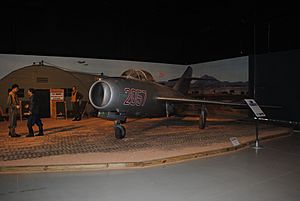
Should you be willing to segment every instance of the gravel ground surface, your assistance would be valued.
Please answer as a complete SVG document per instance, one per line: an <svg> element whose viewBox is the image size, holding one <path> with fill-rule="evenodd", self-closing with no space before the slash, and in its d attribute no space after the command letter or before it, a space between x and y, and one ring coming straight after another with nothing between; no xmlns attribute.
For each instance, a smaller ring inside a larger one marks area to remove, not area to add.
<svg viewBox="0 0 300 201"><path fill-rule="evenodd" d="M127 130L126 138L121 140L115 139L114 135L113 122L104 120L97 118L91 118L76 122L68 120L43 119L45 132L45 136L26 138L25 135L27 134L26 121L18 122L17 133L23 135L19 138L8 138L7 129L8 122L0 122L0 166L11 165L47 164L92 163L141 161L187 154L233 146L230 140L231 137L237 137L240 143L252 142L255 138L255 126L253 122L241 121L230 119L212 118L208 119L208 124L207 128L203 130L198 128L198 119L195 117L182 118L176 117L170 118L140 119L129 119L125 126ZM261 137L279 135L290 132L289 128L274 126L275 125L260 124L260 128L259 133Z"/></svg>

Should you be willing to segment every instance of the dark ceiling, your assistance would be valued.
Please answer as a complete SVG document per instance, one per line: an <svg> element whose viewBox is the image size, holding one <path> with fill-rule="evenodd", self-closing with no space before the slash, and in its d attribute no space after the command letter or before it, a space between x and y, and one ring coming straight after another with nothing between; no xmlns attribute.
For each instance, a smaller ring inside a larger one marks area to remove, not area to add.
<svg viewBox="0 0 300 201"><path fill-rule="evenodd" d="M14 0L2 5L1 20L1 40L0 53L47 55L130 60L187 64L240 56L252 54L254 50L254 26L255 28L256 53L274 52L300 48L300 24L297 10L278 6L274 8L253 5L244 1L228 1L207 3L183 1L179 4L174 1L101 1L92 4L86 1L63 3L54 1L40 0L19 1Z"/></svg>

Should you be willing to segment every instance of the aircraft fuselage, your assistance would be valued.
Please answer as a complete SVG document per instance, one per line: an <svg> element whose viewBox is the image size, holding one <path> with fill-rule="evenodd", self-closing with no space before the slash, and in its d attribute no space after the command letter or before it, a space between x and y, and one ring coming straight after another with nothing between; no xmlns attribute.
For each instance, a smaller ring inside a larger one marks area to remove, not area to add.
<svg viewBox="0 0 300 201"><path fill-rule="evenodd" d="M141 80L129 79L121 77L108 77L95 82L91 87L89 93L89 98L93 106L97 109L102 112L116 112L125 113L126 116L131 117L153 117L166 116L166 103L155 98L163 96L178 98L184 98L185 96L179 92L171 88L154 82ZM172 108L170 107L168 113L172 113Z"/></svg>

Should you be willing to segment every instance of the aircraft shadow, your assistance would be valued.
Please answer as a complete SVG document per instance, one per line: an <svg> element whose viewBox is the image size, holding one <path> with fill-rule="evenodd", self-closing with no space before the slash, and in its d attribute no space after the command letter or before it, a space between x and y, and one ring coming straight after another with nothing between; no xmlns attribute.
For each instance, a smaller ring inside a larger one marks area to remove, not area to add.
<svg viewBox="0 0 300 201"><path fill-rule="evenodd" d="M185 117L170 117L158 121L149 123L145 123L142 130L140 131L146 131L154 129L160 127L164 127L181 126L196 126L198 123L198 121L192 120L188 120L183 118Z"/></svg>
<svg viewBox="0 0 300 201"><path fill-rule="evenodd" d="M56 127L48 128L44 130L45 134L50 135L48 134L52 134L61 133L62 132L75 130L79 128L81 128L84 126L66 126L62 127Z"/></svg>
<svg viewBox="0 0 300 201"><path fill-rule="evenodd" d="M186 117L168 117L170 118L166 118L159 121L154 122L144 123L142 130L141 128L141 132L143 131L147 131L160 127L184 126L189 127L191 126L195 126L198 127L199 123L199 120L197 119L183 119ZM206 126L208 127L212 126L225 125L232 125L240 123L242 123L242 121L238 119L234 120L225 120L215 121L211 121L208 119ZM131 121L127 123L134 122L132 121Z"/></svg>

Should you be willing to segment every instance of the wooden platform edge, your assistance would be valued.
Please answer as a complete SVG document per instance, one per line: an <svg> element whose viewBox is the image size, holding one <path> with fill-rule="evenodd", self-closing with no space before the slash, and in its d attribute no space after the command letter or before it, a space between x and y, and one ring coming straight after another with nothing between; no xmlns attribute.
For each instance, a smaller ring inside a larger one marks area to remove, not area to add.
<svg viewBox="0 0 300 201"><path fill-rule="evenodd" d="M231 146L225 147L218 149L201 152L182 155L158 159L141 161L137 162L126 162L106 163L84 164L74 164L52 165L44 165L22 166L6 166L0 167L0 174L15 174L34 173L57 172L64 172L87 171L110 170L131 169L146 168L158 166L165 165L173 164L207 157L211 157L233 152L239 150L244 149L250 146L256 142L252 140L236 146ZM271 135L261 137L259 141L264 141L277 138L286 137L292 134L292 130L289 132Z"/></svg>

